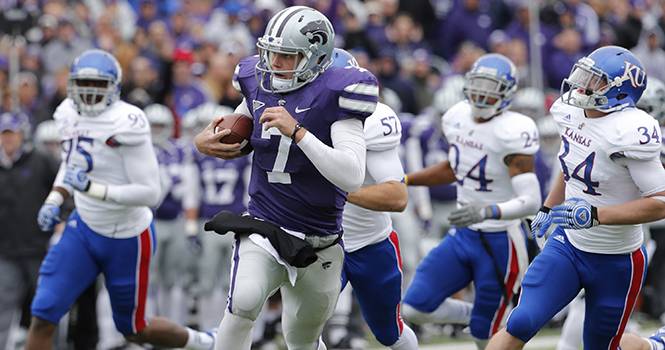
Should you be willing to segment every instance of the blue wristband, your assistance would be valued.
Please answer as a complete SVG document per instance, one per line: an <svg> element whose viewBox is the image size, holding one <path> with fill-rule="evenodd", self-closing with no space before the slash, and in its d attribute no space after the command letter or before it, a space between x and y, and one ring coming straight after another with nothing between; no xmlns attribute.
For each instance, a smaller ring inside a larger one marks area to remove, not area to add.
<svg viewBox="0 0 665 350"><path fill-rule="evenodd" d="M499 214L499 210L497 205L490 205L490 207L492 211L492 218L498 218Z"/></svg>

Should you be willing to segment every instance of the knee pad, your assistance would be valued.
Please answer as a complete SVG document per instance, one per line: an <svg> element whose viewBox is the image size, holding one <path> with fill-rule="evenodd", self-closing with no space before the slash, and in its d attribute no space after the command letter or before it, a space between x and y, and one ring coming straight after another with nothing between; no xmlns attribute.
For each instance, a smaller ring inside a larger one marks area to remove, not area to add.
<svg viewBox="0 0 665 350"><path fill-rule="evenodd" d="M506 327L506 331L510 334L516 337L525 342L531 339L538 331L537 326L531 317L528 312L525 312L516 307L510 315L507 322Z"/></svg>
<svg viewBox="0 0 665 350"><path fill-rule="evenodd" d="M235 290L230 294L231 296L229 302L231 308L231 312L236 315L248 318L254 321L258 316L267 298L267 293L259 283L250 279L246 279L237 284Z"/></svg>

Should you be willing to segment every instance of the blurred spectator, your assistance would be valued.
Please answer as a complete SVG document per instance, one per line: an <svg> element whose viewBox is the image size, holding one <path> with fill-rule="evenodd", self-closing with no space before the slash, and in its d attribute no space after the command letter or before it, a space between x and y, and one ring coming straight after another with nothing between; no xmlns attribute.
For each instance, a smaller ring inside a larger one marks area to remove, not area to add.
<svg viewBox="0 0 665 350"><path fill-rule="evenodd" d="M385 28L387 21L386 17L383 13L383 7L380 0L366 2L366 7L368 11L368 22L365 30L366 30L367 35L374 43L377 49L385 46L388 42ZM377 56L371 56L372 59L379 57ZM371 50L369 54L373 54Z"/></svg>
<svg viewBox="0 0 665 350"><path fill-rule="evenodd" d="M170 89L170 95L167 100L167 104L173 111L178 121L184 116L186 112L206 102L215 101L210 89L204 81L194 75L191 70L191 66L194 60L192 51L184 48L180 48L175 50L173 54L172 79L172 85Z"/></svg>
<svg viewBox="0 0 665 350"><path fill-rule="evenodd" d="M411 0L407 1L399 1L399 12L408 13L414 21L420 25L425 33L429 33L436 25L436 20L437 20L432 3L428 0ZM500 0L494 0L493 2L504 2Z"/></svg>
<svg viewBox="0 0 665 350"><path fill-rule="evenodd" d="M171 16L169 22L170 29L170 33L174 39L174 43L175 47L184 47L192 50L198 43L195 37L189 32L188 19L184 12L180 11Z"/></svg>
<svg viewBox="0 0 665 350"><path fill-rule="evenodd" d="M552 89L559 90L561 86L561 82L568 77L574 64L581 58L585 56L585 52L581 51L583 46L581 35L575 28L570 27L564 29L554 37L552 50L543 56L543 67L546 86Z"/></svg>
<svg viewBox="0 0 665 350"><path fill-rule="evenodd" d="M348 50L351 50L358 47L362 47L368 51L371 57L377 57L378 53L376 43L370 39L365 27L363 27L360 21L354 13L350 12L343 18L344 25L346 32L344 36L344 43L343 47Z"/></svg>
<svg viewBox="0 0 665 350"><path fill-rule="evenodd" d="M571 14L570 23L561 26L564 28L567 27L575 27L581 35L584 51L591 51L596 48L600 40L600 25L598 16L594 9L582 0L565 0L564 5L566 11L564 12Z"/></svg>
<svg viewBox="0 0 665 350"><path fill-rule="evenodd" d="M170 34L168 27L164 21L158 20L152 22L148 28L147 39L147 46L143 48L142 53L152 55L164 60L170 60L175 46L173 38Z"/></svg>
<svg viewBox="0 0 665 350"><path fill-rule="evenodd" d="M143 108L158 101L164 83L159 79L159 73L157 69L157 65L154 60L144 56L137 56L131 63L129 73L121 89L121 99L139 107Z"/></svg>
<svg viewBox="0 0 665 350"><path fill-rule="evenodd" d="M90 41L82 39L78 34L74 26L69 20L64 19L59 22L58 29L58 36L46 44L43 49L41 58L46 74L53 74L62 68L70 65L74 58L84 51L93 47Z"/></svg>
<svg viewBox="0 0 665 350"><path fill-rule="evenodd" d="M506 37L510 39L519 39L525 43L528 55L530 58L530 53L532 41L529 29L530 24L529 13L529 4L528 0L519 0L515 8L515 12L512 21L507 24L503 31ZM541 53L546 50L547 45L550 45L552 39L558 30L558 26L542 21L540 24L540 31L538 37L534 38L541 46ZM491 36L496 36L494 32Z"/></svg>
<svg viewBox="0 0 665 350"><path fill-rule="evenodd" d="M414 87L416 102L416 108L419 112L431 105L434 99L434 94L440 83L440 74L434 70L431 65L431 58L429 53L423 49L418 49L413 52L411 62L412 68L409 75Z"/></svg>
<svg viewBox="0 0 665 350"><path fill-rule="evenodd" d="M459 75L464 76L472 66L475 61L487 52L485 50L477 46L471 42L464 42L460 47L456 53L452 58L451 63L451 67L450 71L446 72L443 77L444 81L446 80L448 76Z"/></svg>
<svg viewBox="0 0 665 350"><path fill-rule="evenodd" d="M39 78L43 75L43 69L41 59L41 48L38 44L33 44L26 47L25 51L20 63L22 70L28 71L34 74Z"/></svg>
<svg viewBox="0 0 665 350"><path fill-rule="evenodd" d="M46 120L52 119L52 116L56 109L67 96L67 90L69 67L64 67L52 76L45 80L43 86L43 97L44 99L40 109L39 109L34 116L35 122L37 125Z"/></svg>
<svg viewBox="0 0 665 350"><path fill-rule="evenodd" d="M639 4L641 0L613 0L609 2L609 11L607 15L608 22L614 30L616 38L614 44L626 48L631 48L637 46L642 29L642 16L645 8ZM638 6L633 6L632 1Z"/></svg>
<svg viewBox="0 0 665 350"><path fill-rule="evenodd" d="M413 84L399 75L400 68L396 59L395 54L392 48L388 47L380 50L380 56L378 60L378 70L376 76L381 86L395 91L398 95L402 103L402 107L400 111L408 113L417 114L417 104L415 98L415 93Z"/></svg>
<svg viewBox="0 0 665 350"><path fill-rule="evenodd" d="M232 82L236 63L233 55L218 53L211 58L207 72L202 78L209 86L215 97L215 100L221 105L228 106L235 109L240 103L243 97L241 93L233 87Z"/></svg>
<svg viewBox="0 0 665 350"><path fill-rule="evenodd" d="M399 13L391 24L386 26L386 32L388 40L395 50L395 56L398 62L401 66L407 60L411 59L413 52L417 49L429 50L427 45L423 38L423 30L421 26L413 21L413 19L408 13Z"/></svg>
<svg viewBox="0 0 665 350"><path fill-rule="evenodd" d="M457 52L464 42L470 41L487 51L488 47L487 39L495 28L489 12L489 0L461 0L461 6L457 6L449 16L447 20L438 33L439 41L431 43L435 53L447 60L448 60Z"/></svg>
<svg viewBox="0 0 665 350"><path fill-rule="evenodd" d="M42 37L40 41L41 46L44 46L52 40L56 38L58 34L58 21L56 17L50 14L44 14L39 18L38 23L40 28L42 32Z"/></svg>
<svg viewBox="0 0 665 350"><path fill-rule="evenodd" d="M138 16L136 24L138 27L146 31L151 23L156 20L162 19L156 0L140 0L138 11Z"/></svg>
<svg viewBox="0 0 665 350"><path fill-rule="evenodd" d="M51 186L58 170L58 162L48 153L32 148L24 138L27 120L20 115L8 112L0 114L0 187L0 225L2 229L0 235L0 306L0 348L12 349L14 344L8 344L10 327L19 325L14 322L19 321L23 302L26 298L31 300L37 283L39 267L46 253L48 242L52 232L42 232L38 227L36 217L43 201L51 190Z"/></svg>
<svg viewBox="0 0 665 350"><path fill-rule="evenodd" d="M109 18L112 25L119 30L121 36L124 41L131 41L131 40L135 34L137 28L136 23L137 19L136 13L126 0L105 0L106 7L104 8L102 16Z"/></svg>
<svg viewBox="0 0 665 350"><path fill-rule="evenodd" d="M17 81L16 85L18 89L17 92L19 107L21 112L27 116L32 129L33 131L35 127L41 120L37 121L35 118L37 113L41 108L42 103L39 84L37 77L32 72L22 72L13 78Z"/></svg>
<svg viewBox="0 0 665 350"><path fill-rule="evenodd" d="M636 57L640 59L644 65L647 72L649 72L649 76L661 80L665 80L665 51L661 46L665 40L663 30L658 26L652 26L654 27L644 29L637 46L630 49Z"/></svg>
<svg viewBox="0 0 665 350"><path fill-rule="evenodd" d="M210 20L205 26L205 40L220 46L225 42L232 41L241 45L248 55L256 53L255 44L255 38L250 31L246 23L252 16L252 12L244 6L238 0L228 1L223 3L222 7L216 9L212 12ZM223 32L225 35L218 35Z"/></svg>

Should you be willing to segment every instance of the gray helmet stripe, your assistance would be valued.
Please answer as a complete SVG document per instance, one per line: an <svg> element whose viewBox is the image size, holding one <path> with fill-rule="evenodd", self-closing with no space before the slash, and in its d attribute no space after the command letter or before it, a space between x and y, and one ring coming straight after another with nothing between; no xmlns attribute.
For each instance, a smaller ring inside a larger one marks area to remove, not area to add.
<svg viewBox="0 0 665 350"><path fill-rule="evenodd" d="M288 14L298 10L301 8L298 7L294 8L288 8L283 10L276 14L274 18L270 20L272 21L270 28L266 33L267 34L271 36L275 36L275 35L274 31L276 27L280 27L282 22L283 18L288 17Z"/></svg>
<svg viewBox="0 0 665 350"><path fill-rule="evenodd" d="M298 13L307 9L308 8L300 8L296 10L287 15L287 17L281 22L280 26L276 35L278 37L282 36L282 32L284 28L290 19L291 18Z"/></svg>

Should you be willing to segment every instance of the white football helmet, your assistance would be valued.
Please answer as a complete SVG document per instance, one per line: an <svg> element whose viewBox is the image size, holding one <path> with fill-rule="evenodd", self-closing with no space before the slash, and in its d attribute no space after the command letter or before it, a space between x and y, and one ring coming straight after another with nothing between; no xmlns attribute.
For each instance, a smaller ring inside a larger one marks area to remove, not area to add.
<svg viewBox="0 0 665 350"><path fill-rule="evenodd" d="M647 80L647 85L645 91L634 106L645 111L658 120L661 125L665 122L665 83L659 79L652 77Z"/></svg>
<svg viewBox="0 0 665 350"><path fill-rule="evenodd" d="M442 115L455 104L465 99L464 90L464 85L465 81L462 75L457 74L450 76L444 80L441 87L435 92L432 107L441 115Z"/></svg>
<svg viewBox="0 0 665 350"><path fill-rule="evenodd" d="M528 116L535 120L542 116L545 111L545 94L541 89L533 87L525 87L517 91L513 100L511 109L516 112L518 112Z"/></svg>
<svg viewBox="0 0 665 350"><path fill-rule="evenodd" d="M36 146L45 150L52 154L54 157L59 159L62 148L62 141L61 136L57 128L55 120L46 120L37 125L33 139Z"/></svg>
<svg viewBox="0 0 665 350"><path fill-rule="evenodd" d="M206 102L193 109L189 110L184 116L181 123L182 136L188 139L192 139L208 125L214 118L224 116L235 112L231 107L220 105L214 102Z"/></svg>
<svg viewBox="0 0 665 350"><path fill-rule="evenodd" d="M98 49L86 50L73 61L68 78L67 94L74 102L79 113L91 116L97 115L104 111L108 106L116 101L120 99L120 87L122 76L122 70L116 58L108 52Z"/></svg>
<svg viewBox="0 0 665 350"><path fill-rule="evenodd" d="M538 128L541 151L548 155L554 155L558 153L561 144L561 140L556 124L552 115L549 114L537 119L536 123Z"/></svg>
<svg viewBox="0 0 665 350"><path fill-rule="evenodd" d="M330 67L333 60L334 39L335 35L333 27L325 15L315 9L303 6L291 6L274 15L267 25L264 36L259 38L257 44L259 55L259 60L255 67L255 73L258 84L262 90L271 93L283 93L296 90L312 81L321 73ZM274 53L290 55L296 55L294 66L292 70L275 71L271 65ZM274 73L293 73L293 77L289 80L277 78ZM268 88L264 85L268 83Z"/></svg>
<svg viewBox="0 0 665 350"><path fill-rule="evenodd" d="M144 111L151 125L152 141L155 144L162 144L174 137L175 130L174 127L174 117L172 112L167 106L160 104L152 104L144 108Z"/></svg>

